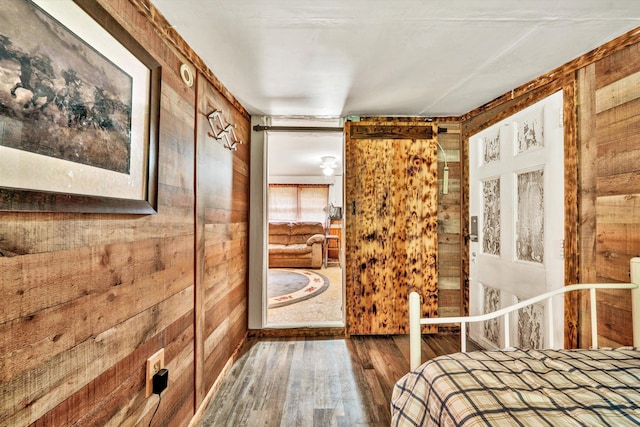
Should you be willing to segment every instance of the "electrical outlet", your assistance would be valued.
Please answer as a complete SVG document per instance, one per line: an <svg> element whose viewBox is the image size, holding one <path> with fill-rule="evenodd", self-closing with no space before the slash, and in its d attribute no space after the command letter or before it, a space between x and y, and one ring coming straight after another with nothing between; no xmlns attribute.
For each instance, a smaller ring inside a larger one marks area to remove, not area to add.
<svg viewBox="0 0 640 427"><path fill-rule="evenodd" d="M153 388L153 376L164 367L164 347L147 359L146 370L146 397L148 397L152 394Z"/></svg>

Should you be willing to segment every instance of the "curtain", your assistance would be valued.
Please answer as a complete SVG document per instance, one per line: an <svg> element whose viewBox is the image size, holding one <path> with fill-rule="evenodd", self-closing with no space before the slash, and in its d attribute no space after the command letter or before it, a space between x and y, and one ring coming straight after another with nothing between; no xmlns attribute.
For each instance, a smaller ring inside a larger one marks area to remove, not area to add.
<svg viewBox="0 0 640 427"><path fill-rule="evenodd" d="M270 222L286 222L290 221L313 222L319 222L326 225L328 199L329 189L329 185L309 185L295 184L291 185L283 184L273 184L269 186L269 216L268 218Z"/></svg>
<svg viewBox="0 0 640 427"><path fill-rule="evenodd" d="M297 188L294 186L275 186L269 185L269 192L268 200L269 208L269 222L284 222L297 221Z"/></svg>

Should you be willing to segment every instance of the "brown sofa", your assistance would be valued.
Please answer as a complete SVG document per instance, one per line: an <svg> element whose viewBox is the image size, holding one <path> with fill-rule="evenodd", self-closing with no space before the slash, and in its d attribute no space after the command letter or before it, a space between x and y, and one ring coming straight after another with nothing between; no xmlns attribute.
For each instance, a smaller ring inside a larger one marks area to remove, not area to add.
<svg viewBox="0 0 640 427"><path fill-rule="evenodd" d="M269 267L302 267L321 268L323 261L324 227L320 222L294 222L292 223L269 223L269 236L268 245Z"/></svg>

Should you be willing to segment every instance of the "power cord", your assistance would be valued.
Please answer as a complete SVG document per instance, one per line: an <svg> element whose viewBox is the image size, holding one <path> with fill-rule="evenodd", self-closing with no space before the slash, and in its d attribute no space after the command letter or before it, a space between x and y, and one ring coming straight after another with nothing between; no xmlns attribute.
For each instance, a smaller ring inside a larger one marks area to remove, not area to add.
<svg viewBox="0 0 640 427"><path fill-rule="evenodd" d="M447 163L446 153L442 146L441 146L439 142L436 141L437 145L440 149L442 152L444 161L443 178L443 194L448 194L448 187L449 169Z"/></svg>
<svg viewBox="0 0 640 427"><path fill-rule="evenodd" d="M161 394L158 394L159 397L157 405L150 421L148 426L151 427L152 423L153 420L159 408L161 401Z"/></svg>
<svg viewBox="0 0 640 427"><path fill-rule="evenodd" d="M152 422L155 416L158 411L161 401L161 393L167 388L168 382L168 370L164 368L161 369L153 376L152 381L153 393L159 395L158 403L149 423L149 427L151 427Z"/></svg>

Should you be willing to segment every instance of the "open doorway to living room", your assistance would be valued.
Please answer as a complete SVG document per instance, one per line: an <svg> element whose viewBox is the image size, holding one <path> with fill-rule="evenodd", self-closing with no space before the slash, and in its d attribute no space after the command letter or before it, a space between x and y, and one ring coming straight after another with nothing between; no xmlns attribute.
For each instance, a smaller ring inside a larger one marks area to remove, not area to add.
<svg viewBox="0 0 640 427"><path fill-rule="evenodd" d="M340 327L344 326L343 255L343 220L342 211L343 189L342 171L343 153L343 133L319 131L310 128L337 126L337 120L280 119L272 118L271 125L310 129L275 132L269 132L267 143L268 173L267 214L268 269L266 282L267 306L267 326L292 328L305 327Z"/></svg>

